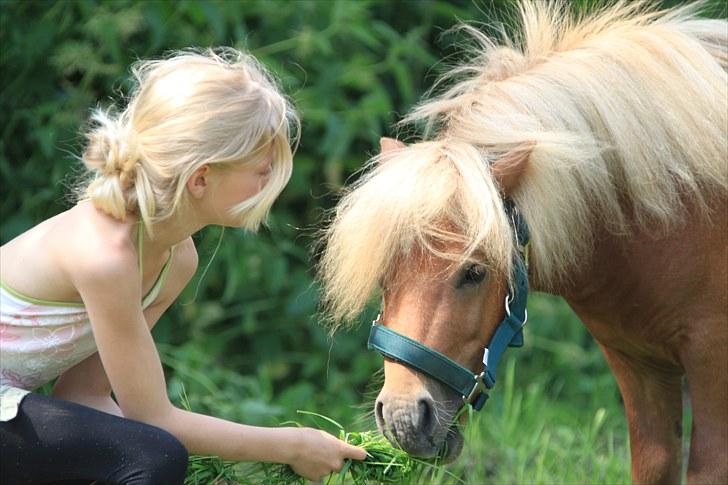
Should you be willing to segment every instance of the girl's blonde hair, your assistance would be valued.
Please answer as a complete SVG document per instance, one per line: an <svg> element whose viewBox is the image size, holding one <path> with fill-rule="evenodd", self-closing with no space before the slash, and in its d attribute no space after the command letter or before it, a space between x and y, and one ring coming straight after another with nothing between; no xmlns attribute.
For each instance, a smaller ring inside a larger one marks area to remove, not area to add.
<svg viewBox="0 0 728 485"><path fill-rule="evenodd" d="M220 167L234 163L255 163L265 151L273 151L272 172L267 184L259 193L230 210L244 229L256 230L265 219L273 203L289 180L292 169L292 146L297 140L300 123L296 113L266 69L250 55L231 48L177 52L164 59L140 61L131 67L136 82L126 109L116 115L110 110L95 110L91 118L91 127L86 134L87 144L82 160L92 177L79 191L81 199L90 199L97 208L120 220L124 220L127 213L137 213L149 233L153 223L169 218L187 201L185 185L190 176L204 164Z"/></svg>

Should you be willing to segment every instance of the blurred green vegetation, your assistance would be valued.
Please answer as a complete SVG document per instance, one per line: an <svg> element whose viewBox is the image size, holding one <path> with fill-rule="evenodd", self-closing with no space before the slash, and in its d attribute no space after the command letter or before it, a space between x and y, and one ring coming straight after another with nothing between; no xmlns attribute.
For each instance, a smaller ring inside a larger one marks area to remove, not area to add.
<svg viewBox="0 0 728 485"><path fill-rule="evenodd" d="M42 220L70 207L69 190L80 170L81 130L92 107L123 103L128 87L128 67L135 59L161 57L169 49L230 45L252 52L277 75L303 117L301 144L295 159L293 178L274 208L269 228L256 235L228 230L204 278L197 277L154 330L168 378L170 396L178 401L183 385L193 409L252 424L275 425L294 416L296 409L316 411L364 429L373 426L369 414L382 358L366 350L367 323L329 339L317 316L318 289L313 281L311 247L324 210L334 206L337 190L377 148L380 135L393 135L392 126L421 96L448 62L457 60L456 36L444 32L460 20L486 22L509 18L513 5L511 1L285 1L91 0L59 1L3 0L0 4L0 108L3 118L0 145L0 177L2 188L0 239L3 243ZM541 481L628 481L626 428L616 385L593 340L560 299L540 295L532 298L525 348L510 352L502 368L506 377L468 433L469 447L453 470L469 483ZM195 236L202 268L207 265L222 232L212 227Z"/></svg>

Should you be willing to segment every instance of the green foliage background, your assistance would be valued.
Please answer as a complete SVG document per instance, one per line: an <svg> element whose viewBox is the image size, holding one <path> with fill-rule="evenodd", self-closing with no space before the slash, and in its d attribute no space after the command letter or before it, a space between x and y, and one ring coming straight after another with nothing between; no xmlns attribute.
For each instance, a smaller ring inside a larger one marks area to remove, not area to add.
<svg viewBox="0 0 728 485"><path fill-rule="evenodd" d="M458 36L442 33L459 20L486 22L512 18L512 1L472 1L263 1L116 0L34 1L4 0L0 3L0 114L1 239L3 243L42 220L70 207L68 192L80 169L81 129L92 107L123 103L129 65L138 58L158 57L173 49L229 45L251 51L278 76L303 117L301 144L295 159L293 178L274 208L269 228L256 236L228 230L216 258L209 262L221 231L213 227L195 236L202 266L210 265L205 277L195 279L154 330L168 378L170 396L177 401L184 385L193 409L252 424L273 425L295 417L295 409L316 411L361 428L373 426L367 415L376 392L375 376L382 358L366 351L367 315L358 328L329 338L317 314L317 289L313 281L311 247L324 210L334 206L337 189L376 151L380 135L393 135L392 125L414 104L445 67L441 59L456 60ZM453 471L469 483L537 481L627 481L628 475L626 428L615 383L592 339L560 299L539 295L530 302L531 321L524 349L511 351L503 370L507 375L484 412L468 430L469 447Z"/></svg>

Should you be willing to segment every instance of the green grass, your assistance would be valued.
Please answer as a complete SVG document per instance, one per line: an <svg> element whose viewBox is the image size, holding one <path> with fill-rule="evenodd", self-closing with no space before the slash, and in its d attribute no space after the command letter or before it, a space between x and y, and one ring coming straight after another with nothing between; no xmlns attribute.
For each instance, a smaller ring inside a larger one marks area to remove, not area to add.
<svg viewBox="0 0 728 485"><path fill-rule="evenodd" d="M466 446L460 458L449 470L468 484L503 483L629 483L629 455L625 420L620 407L612 403L602 407L590 408L551 399L545 390L543 381L531 382L524 387L515 384L516 360L510 359L506 365L500 386L484 411L475 416L465 432ZM440 483L455 483L447 480Z"/></svg>

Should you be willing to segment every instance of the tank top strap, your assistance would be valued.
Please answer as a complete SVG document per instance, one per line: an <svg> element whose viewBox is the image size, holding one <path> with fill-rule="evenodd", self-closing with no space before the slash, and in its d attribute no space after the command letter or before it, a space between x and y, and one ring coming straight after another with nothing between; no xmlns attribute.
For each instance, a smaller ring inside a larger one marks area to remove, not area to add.
<svg viewBox="0 0 728 485"><path fill-rule="evenodd" d="M161 271L156 280L147 294L142 297L142 303L144 309L156 299L164 284L171 265L176 245L169 247L169 254L165 263ZM137 224L137 242L138 264L140 275L140 286L143 290L144 284L143 256L144 254L144 228L143 221L139 220Z"/></svg>
<svg viewBox="0 0 728 485"><path fill-rule="evenodd" d="M143 285L143 245L144 227L141 219L137 223L137 246L138 260L138 264L140 275L140 281Z"/></svg>

